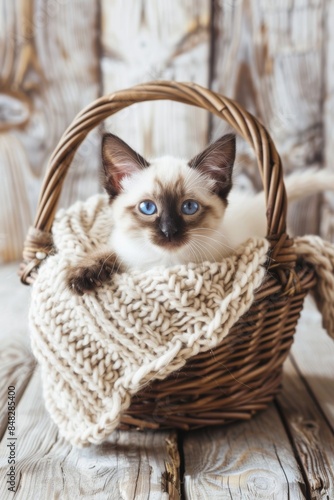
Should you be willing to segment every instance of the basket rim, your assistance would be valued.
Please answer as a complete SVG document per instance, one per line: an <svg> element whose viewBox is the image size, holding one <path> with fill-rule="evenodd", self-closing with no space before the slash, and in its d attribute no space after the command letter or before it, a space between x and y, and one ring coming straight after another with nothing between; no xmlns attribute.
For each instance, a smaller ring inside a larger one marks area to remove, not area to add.
<svg viewBox="0 0 334 500"><path fill-rule="evenodd" d="M255 151L264 189L266 201L266 213L268 225L267 237L275 254L276 265L291 268L297 259L292 244L286 233L287 198L284 183L281 159L268 132L258 119L235 101L195 83L168 81L153 81L144 83L99 97L79 112L62 136L50 158L40 192L35 220L29 231L24 245L23 258L19 273L23 283L30 284L34 281L34 275L41 262L39 256L53 253L51 229L65 177L77 149L90 131L111 115L135 103L157 100L171 100L205 109L228 122L240 136L244 138Z"/></svg>

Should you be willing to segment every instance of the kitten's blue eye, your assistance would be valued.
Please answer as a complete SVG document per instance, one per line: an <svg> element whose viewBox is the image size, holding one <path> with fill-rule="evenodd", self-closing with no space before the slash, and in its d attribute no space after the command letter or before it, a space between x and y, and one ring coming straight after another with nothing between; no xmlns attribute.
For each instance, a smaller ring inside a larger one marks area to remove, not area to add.
<svg viewBox="0 0 334 500"><path fill-rule="evenodd" d="M198 211L199 207L199 203L198 203L194 200L186 200L182 205L181 209L184 214L188 215L192 215L196 213Z"/></svg>
<svg viewBox="0 0 334 500"><path fill-rule="evenodd" d="M142 201L139 205L139 209L143 214L148 215L152 215L157 212L157 208L154 202L153 202L149 200L144 200L146 201Z"/></svg>

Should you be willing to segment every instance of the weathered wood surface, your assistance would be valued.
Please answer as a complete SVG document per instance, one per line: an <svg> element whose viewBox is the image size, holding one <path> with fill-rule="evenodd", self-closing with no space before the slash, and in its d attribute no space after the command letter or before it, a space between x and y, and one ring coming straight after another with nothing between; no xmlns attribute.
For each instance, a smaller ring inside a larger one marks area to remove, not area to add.
<svg viewBox="0 0 334 500"><path fill-rule="evenodd" d="M317 398L308 389L290 358L285 365L283 384L284 390L278 399L278 403L283 419L289 430L294 446L298 453L299 460L310 489L311 499L329 499L334 498L334 436L332 431L318 406L315 402ZM308 368L308 372L302 371L308 379L312 373ZM334 387L334 375L328 385ZM334 398L332 396L332 405Z"/></svg>
<svg viewBox="0 0 334 500"><path fill-rule="evenodd" d="M12 264L4 267L0 266L0 316L1 320L0 339L1 346L0 353L0 440L4 433L8 422L7 415L7 406L8 386L13 384L16 388L16 402L19 401L29 381L33 371L35 363L29 347L29 338L27 330L27 317L30 292L28 287L19 286L17 271L17 264Z"/></svg>
<svg viewBox="0 0 334 500"><path fill-rule="evenodd" d="M299 326L299 334L296 339L292 349L292 353L297 369L304 379L307 385L318 402L330 425L334 433L334 342L321 327L321 317L310 300L308 300L307 305L301 319Z"/></svg>
<svg viewBox="0 0 334 500"><path fill-rule="evenodd" d="M205 86L209 85L210 25L210 0L199 1L195 0L184 1L174 0L163 2L147 1L144 5L136 0L110 2L106 0L102 0L103 21L102 26L102 57L101 64L103 87L103 92L107 93L151 80L167 80L194 81ZM150 157L168 154L190 158L201 150L208 141L208 114L202 110L168 101L159 102L138 104L124 110L107 121L107 129L120 136L127 141L143 155Z"/></svg>
<svg viewBox="0 0 334 500"><path fill-rule="evenodd" d="M290 358L285 365L283 384L284 389L278 401L282 416L288 429L299 459L300 464L309 487L310 499L329 499L334 498L334 343L321 327L321 316L311 299L307 298Z"/></svg>
<svg viewBox="0 0 334 500"><path fill-rule="evenodd" d="M279 416L275 408L271 406L268 410L258 415L248 422L233 424L225 428L212 428L192 433L185 437L184 444L185 473L184 480L186 499L199 500L212 498L231 499L247 498L260 499L283 498L303 499L303 479L294 456L293 451Z"/></svg>
<svg viewBox="0 0 334 500"><path fill-rule="evenodd" d="M48 159L65 129L80 109L98 96L99 88L99 62L97 51L98 1L86 0L62 0L42 2L31 0L18 0L14 1L0 0L0 212L0 260L7 261L20 258L23 240L35 214L38 195ZM99 142L96 133L91 135L76 157L67 179L61 203L67 205L79 198L85 198L98 190L98 177L96 173L98 161Z"/></svg>
<svg viewBox="0 0 334 500"><path fill-rule="evenodd" d="M0 357L0 378L1 382L0 391L0 440L5 433L8 422L7 404L8 398L8 386L14 386L16 391L15 399L17 404L21 398L32 375L35 365L34 360L29 350L24 346L22 342L16 342L10 339L8 339L2 342Z"/></svg>
<svg viewBox="0 0 334 500"><path fill-rule="evenodd" d="M17 407L17 463L16 467L17 483L17 491L15 498L25 500L29 498L49 499L56 498L68 499L83 498L114 499L135 499L146 498L159 499L178 498L178 478L169 472L174 469L177 473L178 454L175 434L163 432L140 434L135 433L117 432L103 445L80 450L74 448L60 437L56 427L45 410L41 394L40 374L37 369ZM7 468L6 459L8 455L5 438L0 445L0 476L4 477ZM2 480L0 488L0 495L2 499L10 498L6 485Z"/></svg>
<svg viewBox="0 0 334 500"><path fill-rule="evenodd" d="M16 273L16 264L0 268L0 296L2 327L0 335L1 345L0 429L2 436L0 447L0 498L5 500L13 498L12 493L7 491L4 477L8 469L6 441L8 436L6 417L6 394L8 385L15 385L17 390L17 479L18 491L15 498L24 500L28 498L97 498L152 499L169 498L202 499L209 498L256 499L298 499L302 498L329 499L333 497L334 444L333 421L334 342L326 337L320 326L320 318L309 300L303 315L293 349L293 360L286 363L283 391L276 404L250 421L221 428L202 430L185 435L178 441L175 433L163 432L132 433L116 432L104 445L81 450L77 450L60 438L44 407L38 370L34 370L27 332L26 316L28 305L29 288L20 285ZM181 484L183 493L179 495Z"/></svg>
<svg viewBox="0 0 334 500"><path fill-rule="evenodd" d="M293 349L292 361L288 360L284 367L283 390L278 399L277 410L273 406L267 411L258 415L249 422L231 425L227 428L203 430L185 437L184 445L185 473L184 480L187 499L217 498L292 499L298 498L327 499L334 498L334 438L332 414L334 399L333 389L334 385L334 343L321 328L321 318L313 302L309 299L303 312Z"/></svg>

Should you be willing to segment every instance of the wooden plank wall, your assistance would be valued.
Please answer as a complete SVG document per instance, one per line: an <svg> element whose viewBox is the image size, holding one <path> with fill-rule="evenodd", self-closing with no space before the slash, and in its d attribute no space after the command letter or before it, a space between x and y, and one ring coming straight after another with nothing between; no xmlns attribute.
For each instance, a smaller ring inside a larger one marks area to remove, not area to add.
<svg viewBox="0 0 334 500"><path fill-rule="evenodd" d="M196 0L160 2L150 0L143 3L135 0L129 0L125 3L121 0L114 1L102 0L103 23L102 28L102 76L104 93L155 79L164 80L194 81L204 86L209 86L210 28L210 0L200 1ZM168 154L190 157L206 145L208 134L208 117L205 111L168 101L162 101L157 103L149 102L128 108L106 123L107 129L121 136L142 154L150 157Z"/></svg>
<svg viewBox="0 0 334 500"><path fill-rule="evenodd" d="M98 97L100 81L97 32L99 23L98 2L89 0L51 0L42 2L33 0L0 0L0 197L0 254L3 261L19 258L28 225L32 222L36 207L39 190L48 159L66 127L83 106ZM62 198L62 204L68 204L79 198L85 198L98 190L96 170L98 162L96 133L77 156L66 183Z"/></svg>
<svg viewBox="0 0 334 500"><path fill-rule="evenodd" d="M323 126L322 117L323 95L323 54L324 36L323 27L324 1L302 0L295 3L289 0L254 2L243 0L236 2L228 2L218 0L214 2L215 8L215 31L213 89L236 99L259 118L269 130L281 155L286 173L311 167L321 167L323 163ZM290 223L296 233L302 234L318 232L318 219L319 201L316 196L296 204L290 219ZM250 152L243 148L238 171L248 177L255 190L259 188L255 163ZM214 120L212 133L215 137L220 135L220 120Z"/></svg>
<svg viewBox="0 0 334 500"><path fill-rule="evenodd" d="M275 0L251 2L247 0L172 0L168 2L121 0L0 0L0 261L19 259L26 231L33 218L42 177L49 157L66 126L80 109L101 94L153 79L169 79L194 81L237 99L260 118L269 129L283 158L286 172L313 167L333 167L331 155L334 146L332 130L334 117L333 36L331 26L334 22L334 0ZM167 153L189 157L198 151L211 139L223 134L227 128L222 122L208 117L204 111L169 102L139 104L123 111L104 126L120 135L143 154L153 156ZM79 198L84 198L98 190L99 132L95 131L89 136L76 156L64 189L61 202L65 206ZM333 238L333 224L334 196L330 194L302 201L291 208L290 221L296 233L320 232L324 237ZM257 190L261 188L252 153L239 140L237 164L237 182L248 189Z"/></svg>

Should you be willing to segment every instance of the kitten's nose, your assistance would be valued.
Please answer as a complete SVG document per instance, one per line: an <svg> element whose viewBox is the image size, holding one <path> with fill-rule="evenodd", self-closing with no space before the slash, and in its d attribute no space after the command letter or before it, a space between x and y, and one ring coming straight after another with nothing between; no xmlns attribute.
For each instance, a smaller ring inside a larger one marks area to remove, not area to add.
<svg viewBox="0 0 334 500"><path fill-rule="evenodd" d="M170 219L161 219L159 226L159 227L161 231L166 237L169 241L171 241L172 237L178 230L176 225L174 221Z"/></svg>

